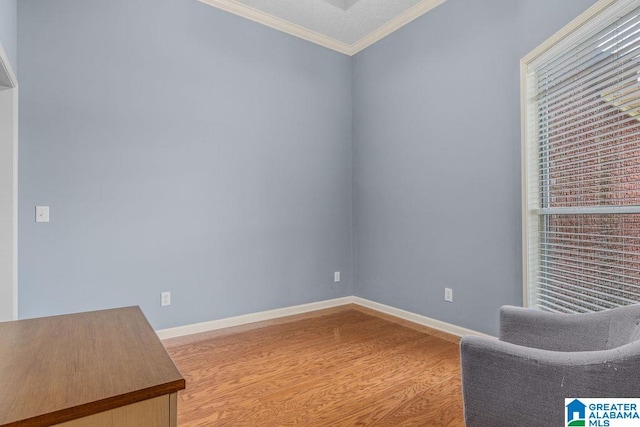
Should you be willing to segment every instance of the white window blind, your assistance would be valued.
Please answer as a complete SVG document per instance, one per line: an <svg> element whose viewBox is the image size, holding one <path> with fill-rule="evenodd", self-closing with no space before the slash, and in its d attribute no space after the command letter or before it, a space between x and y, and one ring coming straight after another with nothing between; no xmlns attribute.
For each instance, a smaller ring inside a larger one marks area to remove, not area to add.
<svg viewBox="0 0 640 427"><path fill-rule="evenodd" d="M587 312L640 302L640 1L608 1L606 7L587 22L525 65L525 157L526 167L525 258L528 305L555 312Z"/></svg>

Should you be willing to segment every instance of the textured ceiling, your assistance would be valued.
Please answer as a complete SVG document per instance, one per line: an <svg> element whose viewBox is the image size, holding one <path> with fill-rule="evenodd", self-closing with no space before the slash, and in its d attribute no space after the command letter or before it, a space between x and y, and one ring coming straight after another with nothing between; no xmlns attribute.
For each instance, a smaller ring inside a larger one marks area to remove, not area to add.
<svg viewBox="0 0 640 427"><path fill-rule="evenodd" d="M444 2L446 0L199 0L204 2L255 21L347 54L353 54Z"/></svg>
<svg viewBox="0 0 640 427"><path fill-rule="evenodd" d="M346 11L356 3L360 0L322 0L328 3L338 7Z"/></svg>

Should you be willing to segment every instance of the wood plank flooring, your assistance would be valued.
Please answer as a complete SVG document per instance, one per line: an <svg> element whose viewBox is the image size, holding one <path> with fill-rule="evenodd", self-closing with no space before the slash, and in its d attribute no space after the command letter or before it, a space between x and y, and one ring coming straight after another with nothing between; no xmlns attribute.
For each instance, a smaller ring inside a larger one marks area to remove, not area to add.
<svg viewBox="0 0 640 427"><path fill-rule="evenodd" d="M290 426L463 426L458 338L355 305L349 305L301 315L168 340L164 343L187 382L187 388L178 394L178 425L182 427L197 426L245 426L249 427Z"/></svg>

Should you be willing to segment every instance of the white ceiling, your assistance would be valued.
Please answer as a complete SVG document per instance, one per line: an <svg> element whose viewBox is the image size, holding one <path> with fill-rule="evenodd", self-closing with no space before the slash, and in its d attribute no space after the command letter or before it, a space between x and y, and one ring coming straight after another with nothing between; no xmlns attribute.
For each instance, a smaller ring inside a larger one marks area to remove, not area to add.
<svg viewBox="0 0 640 427"><path fill-rule="evenodd" d="M346 11L347 10L351 7L357 2L360 0L323 0L326 2L333 5L341 8L342 9Z"/></svg>
<svg viewBox="0 0 640 427"><path fill-rule="evenodd" d="M200 1L260 23L351 56L367 47L416 18L441 4L447 0L200 0Z"/></svg>

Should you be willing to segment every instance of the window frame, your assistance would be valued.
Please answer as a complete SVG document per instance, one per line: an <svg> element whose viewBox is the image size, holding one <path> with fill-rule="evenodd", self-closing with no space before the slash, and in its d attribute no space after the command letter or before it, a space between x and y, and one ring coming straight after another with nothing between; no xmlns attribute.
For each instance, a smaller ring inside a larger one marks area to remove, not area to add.
<svg viewBox="0 0 640 427"><path fill-rule="evenodd" d="M606 22L634 5L636 7L640 4L639 0L600 0L538 47L521 59L520 64L521 133L522 235L523 287L523 307L534 307L536 286L532 283L533 275L538 270L530 268L540 263L539 254L541 237L530 239L532 228L539 229L541 215L540 196L532 200L530 195L539 193L540 184L538 175L539 167L538 155L539 141L536 132L538 128L533 106L529 101L530 77L528 70L544 58L563 52L571 41L580 39L600 23ZM537 191L530 191L533 187Z"/></svg>

